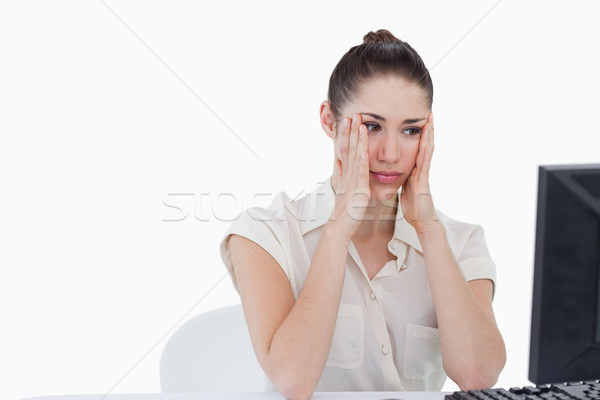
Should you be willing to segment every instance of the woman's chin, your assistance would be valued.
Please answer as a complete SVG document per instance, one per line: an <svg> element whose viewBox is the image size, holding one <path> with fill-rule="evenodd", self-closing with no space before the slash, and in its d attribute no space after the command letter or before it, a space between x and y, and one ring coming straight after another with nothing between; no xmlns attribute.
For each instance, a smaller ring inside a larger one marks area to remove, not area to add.
<svg viewBox="0 0 600 400"><path fill-rule="evenodd" d="M396 197L398 193L400 186L396 187L396 185L392 186L390 185L386 185L390 187L381 188L383 187L375 187L371 186L370 190L373 198L379 202L385 202L396 201Z"/></svg>

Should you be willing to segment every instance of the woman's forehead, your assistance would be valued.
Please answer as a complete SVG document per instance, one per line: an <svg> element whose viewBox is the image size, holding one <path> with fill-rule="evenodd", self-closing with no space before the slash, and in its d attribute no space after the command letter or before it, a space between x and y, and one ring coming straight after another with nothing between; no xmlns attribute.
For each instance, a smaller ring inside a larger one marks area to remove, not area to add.
<svg viewBox="0 0 600 400"><path fill-rule="evenodd" d="M345 107L347 112L352 113L358 112L363 113L371 113L384 117L387 121L392 120L401 120L427 117L429 110L426 92L420 86L415 83L407 81L401 78L387 76L385 77L372 78L365 82L361 85L352 102Z"/></svg>

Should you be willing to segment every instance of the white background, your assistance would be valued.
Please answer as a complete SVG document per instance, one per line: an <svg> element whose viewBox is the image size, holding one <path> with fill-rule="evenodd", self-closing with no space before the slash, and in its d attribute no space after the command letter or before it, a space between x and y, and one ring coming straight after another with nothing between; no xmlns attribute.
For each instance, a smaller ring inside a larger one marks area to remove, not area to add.
<svg viewBox="0 0 600 400"><path fill-rule="evenodd" d="M430 180L437 208L456 219L482 224L499 274L494 309L508 348L508 361L497 386L527 385L530 304L538 164L598 162L599 22L600 2L444 1L295 2L290 4L260 1L89 1L1 1L0 6L0 383L0 398L18 398L49 394L159 392L158 362L167 335L196 313L239 302L221 261L218 246L222 233L244 207L269 204L273 194L284 189L293 198L331 174L331 145L318 123L318 104L325 99L329 75L340 57L369 31L385 28L415 47L433 75L436 147Z"/></svg>

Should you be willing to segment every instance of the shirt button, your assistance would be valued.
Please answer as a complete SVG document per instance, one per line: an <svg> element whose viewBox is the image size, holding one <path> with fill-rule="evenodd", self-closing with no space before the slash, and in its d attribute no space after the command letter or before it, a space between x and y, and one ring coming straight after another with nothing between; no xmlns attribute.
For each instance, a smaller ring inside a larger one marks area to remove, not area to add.
<svg viewBox="0 0 600 400"><path fill-rule="evenodd" d="M374 292L371 292L370 295L371 300L375 300L376 298L376 296Z"/></svg>
<svg viewBox="0 0 600 400"><path fill-rule="evenodd" d="M384 356L389 354L389 348L387 346L383 345L382 346L382 353Z"/></svg>
<svg viewBox="0 0 600 400"><path fill-rule="evenodd" d="M396 241L393 241L391 244L391 248L394 250L398 249L399 245L400 244Z"/></svg>

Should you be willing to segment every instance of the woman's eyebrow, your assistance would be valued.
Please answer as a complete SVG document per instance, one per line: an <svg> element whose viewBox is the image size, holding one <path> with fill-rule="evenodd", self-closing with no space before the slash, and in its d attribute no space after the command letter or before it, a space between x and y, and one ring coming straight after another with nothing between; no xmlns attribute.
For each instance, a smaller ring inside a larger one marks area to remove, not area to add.
<svg viewBox="0 0 600 400"><path fill-rule="evenodd" d="M364 115L362 114L370 116L375 119L385 122L386 121L385 118L377 114L366 112L362 112L358 114Z"/></svg>
<svg viewBox="0 0 600 400"><path fill-rule="evenodd" d="M362 114L367 115L377 120L381 121L386 122L386 121L384 117L377 114L372 113L368 112L362 112L358 114L364 115ZM419 122L428 119L426 118L415 118L411 119L405 119L403 123L404 124L411 124Z"/></svg>

